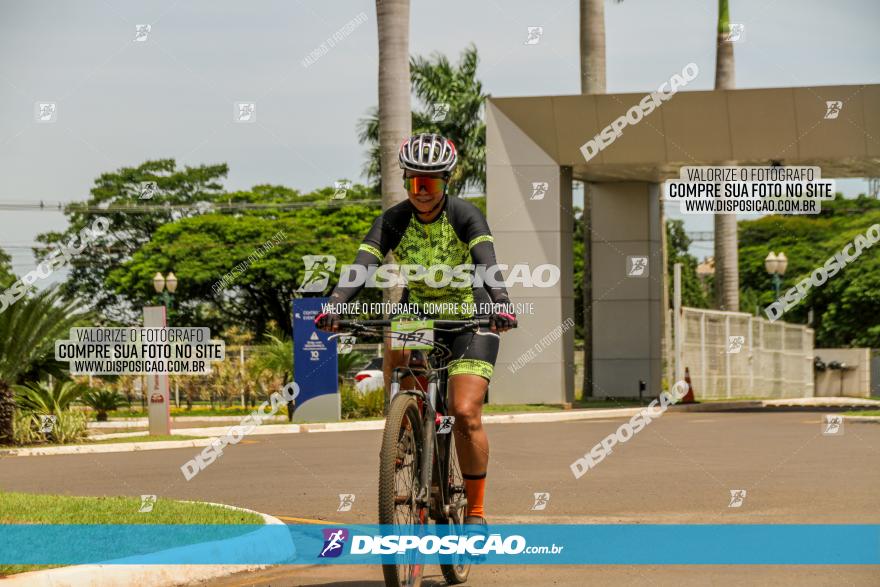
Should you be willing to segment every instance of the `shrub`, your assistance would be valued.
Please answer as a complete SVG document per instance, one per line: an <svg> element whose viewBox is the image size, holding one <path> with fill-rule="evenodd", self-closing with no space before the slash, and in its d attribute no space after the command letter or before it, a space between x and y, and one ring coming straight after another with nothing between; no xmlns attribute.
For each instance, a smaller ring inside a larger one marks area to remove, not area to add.
<svg viewBox="0 0 880 587"><path fill-rule="evenodd" d="M343 385L340 388L342 419L349 419L375 417L381 417L384 413L384 387L362 394L356 390L354 386L350 385Z"/></svg>
<svg viewBox="0 0 880 587"><path fill-rule="evenodd" d="M73 411L65 411L57 415L57 421L53 429L52 435L54 442L63 444L75 442L81 440L86 436L87 426L87 416L85 413Z"/></svg>
<svg viewBox="0 0 880 587"><path fill-rule="evenodd" d="M37 415L30 412L24 412L17 410L14 415L13 422L13 444L18 445L25 445L37 443L45 438L40 431L40 421Z"/></svg>
<svg viewBox="0 0 880 587"><path fill-rule="evenodd" d="M17 411L13 421L13 439L15 445L24 445L42 442L48 442L64 444L78 441L85 437L87 428L87 417L84 413L73 411L66 411L55 414L56 420L50 431L45 433L41 430L43 421L40 414L24 411Z"/></svg>

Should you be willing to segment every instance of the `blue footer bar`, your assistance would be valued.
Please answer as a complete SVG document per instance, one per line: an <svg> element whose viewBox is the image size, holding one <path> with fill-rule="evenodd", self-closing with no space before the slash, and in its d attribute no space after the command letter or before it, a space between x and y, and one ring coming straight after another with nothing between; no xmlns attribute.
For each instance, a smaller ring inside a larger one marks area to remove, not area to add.
<svg viewBox="0 0 880 587"><path fill-rule="evenodd" d="M372 525L327 526L313 525L0 525L0 565L23 564L365 564L451 563L498 564L660 565L677 564L880 565L880 525L533 525L490 525L487 535L480 535L480 527L451 530L446 526L399 527Z"/></svg>

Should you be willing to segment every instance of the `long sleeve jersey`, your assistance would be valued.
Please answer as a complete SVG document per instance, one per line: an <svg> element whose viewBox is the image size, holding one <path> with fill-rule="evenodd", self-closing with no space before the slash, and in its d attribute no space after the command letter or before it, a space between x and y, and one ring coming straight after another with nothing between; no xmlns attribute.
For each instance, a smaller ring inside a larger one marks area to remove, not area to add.
<svg viewBox="0 0 880 587"><path fill-rule="evenodd" d="M440 265L451 267L474 264L475 270L470 273L483 278L474 278L473 287L435 286L442 281L438 271L427 271L432 277L413 278L408 280L404 301L414 305L445 304L449 307L457 306L460 310L453 315L435 316L444 318L472 316L489 303L504 304L510 301L503 283L503 276L497 265L492 236L484 216L474 205L460 198L445 196L442 210L432 222L420 222L413 207L408 200L389 208L377 218L361 244L350 272L367 272L381 264L389 251L393 251L398 264L421 266L427 270ZM337 286L331 294L330 304L345 303L355 297L364 286L364 280L355 280L353 274L340 282L357 284Z"/></svg>

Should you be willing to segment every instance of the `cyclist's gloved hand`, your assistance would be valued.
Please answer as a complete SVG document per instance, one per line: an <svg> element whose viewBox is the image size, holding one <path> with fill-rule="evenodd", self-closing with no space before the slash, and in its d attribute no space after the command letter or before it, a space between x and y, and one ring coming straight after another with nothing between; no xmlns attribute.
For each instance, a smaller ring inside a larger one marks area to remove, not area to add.
<svg viewBox="0 0 880 587"><path fill-rule="evenodd" d="M335 332L339 330L339 325L340 317L338 314L326 312L321 312L315 319L315 324L318 329L330 332Z"/></svg>
<svg viewBox="0 0 880 587"><path fill-rule="evenodd" d="M490 316L490 324L493 332L504 332L517 326L517 319L513 308L513 304L509 302L498 303L493 305L493 310Z"/></svg>

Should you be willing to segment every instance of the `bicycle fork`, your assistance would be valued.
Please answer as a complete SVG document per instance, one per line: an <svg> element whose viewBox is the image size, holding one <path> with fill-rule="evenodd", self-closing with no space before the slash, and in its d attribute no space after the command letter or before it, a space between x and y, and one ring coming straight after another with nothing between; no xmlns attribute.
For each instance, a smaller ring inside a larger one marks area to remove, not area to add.
<svg viewBox="0 0 880 587"><path fill-rule="evenodd" d="M432 475L436 446L436 421L437 413L434 406L437 394L438 384L436 378L432 377L428 381L427 391L423 396L423 411L422 450L420 459L419 486L416 496L416 501L422 506L430 508ZM395 369L392 373L392 377L390 389L390 401L392 401L400 391L400 372Z"/></svg>

